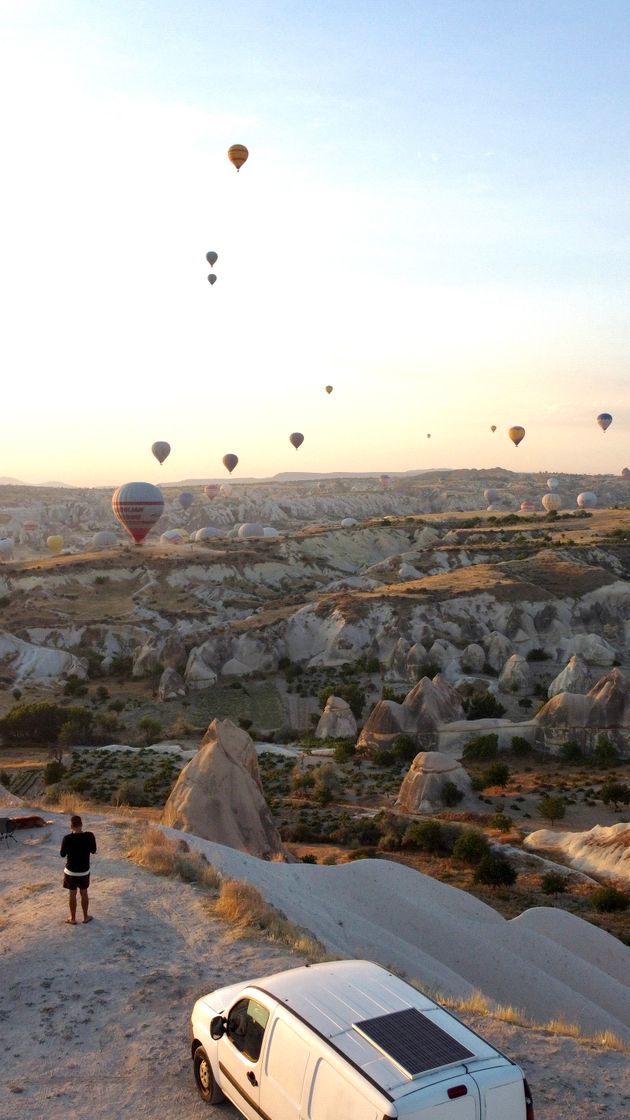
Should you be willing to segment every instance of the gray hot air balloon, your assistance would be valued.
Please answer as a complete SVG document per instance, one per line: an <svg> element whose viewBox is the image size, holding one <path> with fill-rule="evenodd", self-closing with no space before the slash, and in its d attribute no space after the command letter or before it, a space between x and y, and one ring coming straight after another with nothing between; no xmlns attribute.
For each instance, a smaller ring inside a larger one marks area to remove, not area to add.
<svg viewBox="0 0 630 1120"><path fill-rule="evenodd" d="M216 281L217 277L214 273L210 273L207 278L209 283L213 286Z"/></svg>
<svg viewBox="0 0 630 1120"><path fill-rule="evenodd" d="M224 455L222 460L223 464L230 473L234 470L239 461L237 455L233 453L228 453Z"/></svg>
<svg viewBox="0 0 630 1120"><path fill-rule="evenodd" d="M157 441L152 444L151 452L161 465L169 455L171 450L171 447L169 443L165 441Z"/></svg>
<svg viewBox="0 0 630 1120"><path fill-rule="evenodd" d="M206 253L206 260L213 268L218 258L218 254L214 251L210 251Z"/></svg>
<svg viewBox="0 0 630 1120"><path fill-rule="evenodd" d="M296 450L299 448L304 441L304 437L302 433L298 432L294 432L290 434L289 439L291 443Z"/></svg>

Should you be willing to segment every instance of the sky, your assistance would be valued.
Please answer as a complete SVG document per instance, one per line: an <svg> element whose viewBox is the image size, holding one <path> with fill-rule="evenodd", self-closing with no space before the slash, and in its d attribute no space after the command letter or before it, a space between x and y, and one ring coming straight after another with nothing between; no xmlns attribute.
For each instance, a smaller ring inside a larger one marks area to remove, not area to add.
<svg viewBox="0 0 630 1120"><path fill-rule="evenodd" d="M617 473L630 462L630 86L630 4L605 0L204 0L0 0L1 151L0 360L4 403L0 474L35 483L54 479L83 486L223 477L222 455L239 454L237 475L262 477L283 471L389 471L451 467ZM249 161L238 174L225 155L233 142L248 145ZM173 452L161 468L149 451L155 440L168 440ZM206 251L217 251L216 284L208 285ZM527 429L517 451L506 434L515 423ZM595 422L602 410L615 416L605 435ZM287 439L297 429L306 437L297 454Z"/></svg>

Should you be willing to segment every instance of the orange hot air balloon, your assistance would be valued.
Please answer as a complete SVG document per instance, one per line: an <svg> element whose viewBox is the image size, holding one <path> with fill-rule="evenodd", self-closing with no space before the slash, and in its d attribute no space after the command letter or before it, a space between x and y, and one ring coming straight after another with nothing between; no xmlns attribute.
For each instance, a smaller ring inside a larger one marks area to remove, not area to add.
<svg viewBox="0 0 630 1120"><path fill-rule="evenodd" d="M241 144L233 144L228 150L228 158L236 168L237 172L239 171L241 166L247 161L249 153L247 148Z"/></svg>
<svg viewBox="0 0 630 1120"><path fill-rule="evenodd" d="M508 434L513 443L517 447L523 439L525 435L525 429L521 426L517 426L510 427Z"/></svg>

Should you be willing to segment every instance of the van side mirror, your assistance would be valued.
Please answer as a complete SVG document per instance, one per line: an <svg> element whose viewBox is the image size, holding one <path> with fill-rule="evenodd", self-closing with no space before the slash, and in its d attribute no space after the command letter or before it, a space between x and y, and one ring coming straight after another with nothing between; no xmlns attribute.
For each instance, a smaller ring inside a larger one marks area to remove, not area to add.
<svg viewBox="0 0 630 1120"><path fill-rule="evenodd" d="M225 1019L220 1015L213 1018L210 1023L210 1030L211 1038L216 1041L220 1040L225 1033L227 1024Z"/></svg>

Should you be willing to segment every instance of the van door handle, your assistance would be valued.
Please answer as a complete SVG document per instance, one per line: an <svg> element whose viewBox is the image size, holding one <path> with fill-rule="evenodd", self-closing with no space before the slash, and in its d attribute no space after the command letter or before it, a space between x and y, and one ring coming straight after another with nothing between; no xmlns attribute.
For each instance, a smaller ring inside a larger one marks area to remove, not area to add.
<svg viewBox="0 0 630 1120"><path fill-rule="evenodd" d="M250 1070L247 1074L247 1078L252 1086L259 1086L254 1072Z"/></svg>

